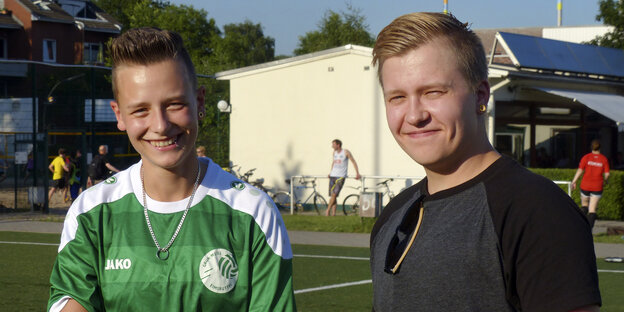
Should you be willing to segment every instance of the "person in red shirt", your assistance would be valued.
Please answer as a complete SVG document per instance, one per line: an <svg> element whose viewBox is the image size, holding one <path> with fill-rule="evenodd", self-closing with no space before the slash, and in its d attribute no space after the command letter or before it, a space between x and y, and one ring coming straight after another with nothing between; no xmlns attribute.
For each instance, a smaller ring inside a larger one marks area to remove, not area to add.
<svg viewBox="0 0 624 312"><path fill-rule="evenodd" d="M585 170L580 186L581 200L581 208L587 215L592 229L596 219L596 209L601 197L603 189L603 181L605 184L609 176L609 164L607 159L604 155L600 154L600 141L596 139L591 142L592 152L585 155L581 160L577 171L572 182L572 190L576 189L576 182Z"/></svg>

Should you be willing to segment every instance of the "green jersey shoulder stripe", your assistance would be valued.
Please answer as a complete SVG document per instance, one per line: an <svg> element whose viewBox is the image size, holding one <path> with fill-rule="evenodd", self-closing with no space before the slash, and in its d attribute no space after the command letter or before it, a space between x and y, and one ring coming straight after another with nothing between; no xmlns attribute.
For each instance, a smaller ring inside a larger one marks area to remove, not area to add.
<svg viewBox="0 0 624 312"><path fill-rule="evenodd" d="M247 183L240 180L223 170L209 158L203 157L199 160L208 164L208 169L193 199L192 207L209 196L224 203L233 209L250 215L265 235L267 243L275 253L285 259L292 259L292 251L285 227L273 202L268 195ZM88 189L77 198L69 209L66 217L59 247L59 252L75 237L78 226L78 217L100 205L117 201L132 192L142 204L142 189L140 175L141 161L129 168ZM153 200L148 197L148 210L163 213L175 213L185 209L185 205L177 205L177 210L170 210L171 205ZM180 202L188 201L184 199Z"/></svg>

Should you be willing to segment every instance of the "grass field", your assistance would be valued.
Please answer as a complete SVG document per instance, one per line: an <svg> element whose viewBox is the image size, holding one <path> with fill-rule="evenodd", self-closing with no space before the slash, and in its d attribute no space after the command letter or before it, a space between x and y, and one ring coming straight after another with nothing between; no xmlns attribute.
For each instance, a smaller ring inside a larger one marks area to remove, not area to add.
<svg viewBox="0 0 624 312"><path fill-rule="evenodd" d="M294 282L298 311L371 311L372 286L369 281L370 275L368 258L369 254L368 248L353 248L303 245L293 245L294 256ZM0 306L2 311L44 311L47 302L49 287L48 280L56 253L59 234L51 234L0 232ZM608 263L598 260L600 284L603 300L603 307L601 311L624 311L624 263ZM31 242L27 244L10 244L5 242ZM352 286L339 286L353 282Z"/></svg>

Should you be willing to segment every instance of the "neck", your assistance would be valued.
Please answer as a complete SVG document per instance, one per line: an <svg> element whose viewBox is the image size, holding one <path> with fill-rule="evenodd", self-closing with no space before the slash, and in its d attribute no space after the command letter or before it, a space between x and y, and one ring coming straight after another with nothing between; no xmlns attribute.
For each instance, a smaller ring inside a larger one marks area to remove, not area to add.
<svg viewBox="0 0 624 312"><path fill-rule="evenodd" d="M191 195L193 191L198 172L198 164L200 164L200 181L206 170L206 166L202 164L196 159L193 161L186 161L186 165L180 168L170 169L166 169L150 165L147 161L143 161L142 169L143 173L143 187L147 195L151 198L158 201L176 201L181 200Z"/></svg>
<svg viewBox="0 0 624 312"><path fill-rule="evenodd" d="M475 177L486 169L500 157L500 154L493 149L473 155L462 160L458 160L456 165L449 170L437 170L434 168L429 168L425 167L426 176L428 181L427 184L429 194L433 194L459 185L464 183Z"/></svg>

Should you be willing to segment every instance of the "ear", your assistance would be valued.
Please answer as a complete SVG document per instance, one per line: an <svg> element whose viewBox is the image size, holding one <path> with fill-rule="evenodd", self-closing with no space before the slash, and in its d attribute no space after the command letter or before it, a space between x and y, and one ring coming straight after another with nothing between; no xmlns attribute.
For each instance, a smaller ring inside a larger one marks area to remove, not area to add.
<svg viewBox="0 0 624 312"><path fill-rule="evenodd" d="M200 113L200 112L205 113L205 95L206 91L204 86L201 86L197 89L196 94L197 108L197 112Z"/></svg>
<svg viewBox="0 0 624 312"><path fill-rule="evenodd" d="M488 81L486 80L482 80L478 85L476 89L475 96L476 94L476 105L475 109L478 113L479 111L479 106L484 105L487 107L488 101L489 103L490 91L490 86Z"/></svg>
<svg viewBox="0 0 624 312"><path fill-rule="evenodd" d="M111 100L110 105L115 114L115 116L117 120L117 126L120 131L125 131L126 129L126 127L121 115L120 108L118 102L114 101L112 101Z"/></svg>

